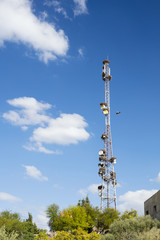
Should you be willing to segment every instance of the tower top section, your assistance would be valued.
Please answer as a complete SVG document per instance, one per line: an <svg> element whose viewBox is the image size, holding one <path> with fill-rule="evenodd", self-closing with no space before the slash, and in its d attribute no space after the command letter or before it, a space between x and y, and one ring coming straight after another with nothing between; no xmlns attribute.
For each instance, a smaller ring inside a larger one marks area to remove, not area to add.
<svg viewBox="0 0 160 240"><path fill-rule="evenodd" d="M104 81L108 80L109 82L112 78L112 76L110 74L110 69L109 65L110 61L107 59L108 60L103 60L103 65L102 70L103 68L102 74L102 78Z"/></svg>
<svg viewBox="0 0 160 240"><path fill-rule="evenodd" d="M107 60L103 60L103 64L107 64L105 63L109 64L110 62L108 59Z"/></svg>

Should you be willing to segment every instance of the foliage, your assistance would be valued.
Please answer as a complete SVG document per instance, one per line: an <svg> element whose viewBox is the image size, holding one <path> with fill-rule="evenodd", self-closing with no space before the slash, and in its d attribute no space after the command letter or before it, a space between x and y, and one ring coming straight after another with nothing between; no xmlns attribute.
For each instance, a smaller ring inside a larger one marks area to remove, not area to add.
<svg viewBox="0 0 160 240"><path fill-rule="evenodd" d="M35 240L48 240L48 237L46 233L44 232L40 232L39 234L35 236Z"/></svg>
<svg viewBox="0 0 160 240"><path fill-rule="evenodd" d="M92 232L94 233L90 233L90 234L83 230L79 228L77 229L75 229L70 232L62 231L57 232L57 234L54 238L53 236L53 240L65 240L63 239L68 240L100 240L100 235L97 235L99 234Z"/></svg>
<svg viewBox="0 0 160 240"><path fill-rule="evenodd" d="M31 214L32 213L28 213L28 219L26 219L26 222L31 222L32 223L33 222L33 218Z"/></svg>
<svg viewBox="0 0 160 240"><path fill-rule="evenodd" d="M119 212L116 210L111 208L107 208L101 213L99 213L98 218L98 222L97 226L100 232L108 231L110 226L115 220L119 219Z"/></svg>
<svg viewBox="0 0 160 240"><path fill-rule="evenodd" d="M63 239L67 240L71 240L71 233L64 231L58 231L56 236L52 238L55 240L63 240Z"/></svg>
<svg viewBox="0 0 160 240"><path fill-rule="evenodd" d="M49 226L52 231L60 231L65 230L65 231L81 228L88 231L92 231L94 225L95 227L96 223L95 219L97 219L98 211L98 209L91 206L88 199L88 201L84 203L83 201L83 206L80 204L76 205L78 206L73 206L65 209L61 212L60 213L58 205L54 204L50 205L46 210L47 216L49 219Z"/></svg>
<svg viewBox="0 0 160 240"><path fill-rule="evenodd" d="M50 229L54 231L58 230L59 223L59 219L60 215L59 206L55 204L50 204L52 205L49 205L46 211L46 214L49 219L49 225Z"/></svg>
<svg viewBox="0 0 160 240"><path fill-rule="evenodd" d="M11 211L5 210L7 211L3 211L0 213L0 217L2 218L9 219L13 219L20 220L20 216L19 213L12 213Z"/></svg>
<svg viewBox="0 0 160 240"><path fill-rule="evenodd" d="M109 233L106 234L101 236L101 240L115 240L114 235L113 235Z"/></svg>
<svg viewBox="0 0 160 240"><path fill-rule="evenodd" d="M160 240L160 229L158 229L154 227L155 228L153 228L149 231L138 234L137 238L135 239L138 240Z"/></svg>
<svg viewBox="0 0 160 240"><path fill-rule="evenodd" d="M6 232L5 226L4 226L0 228L0 240L14 240L18 239L18 234L15 232L14 231L10 233L10 234Z"/></svg>
<svg viewBox="0 0 160 240"><path fill-rule="evenodd" d="M93 228L97 226L97 221L99 213L99 211L98 207L93 207L90 203L88 196L87 195L86 199L79 200L78 205L79 206L84 207L86 211L87 215L88 229L87 229L89 233L93 231Z"/></svg>
<svg viewBox="0 0 160 240"><path fill-rule="evenodd" d="M87 221L87 214L85 208L80 206L72 206L74 207L69 207L69 208L64 210L60 216L60 230L71 230L79 228L86 229L90 226L89 225Z"/></svg>
<svg viewBox="0 0 160 240"><path fill-rule="evenodd" d="M32 223L32 216L30 213L27 220L25 221L21 221L20 217L18 213L12 213L9 211L5 211L0 213L0 228L4 226L5 226L5 230L7 234L11 234L12 232L16 232L17 235L18 233L18 240L34 240L34 234L39 233L40 230L37 227L35 223Z"/></svg>
<svg viewBox="0 0 160 240"><path fill-rule="evenodd" d="M137 237L141 237L139 236L144 235L145 232L149 232L152 228L159 228L160 226L160 222L157 220L152 220L150 216L140 216L142 217L128 218L130 219L120 220L114 221L113 223L110 227L110 234L112 234L113 235L115 240L123 240L132 239L136 240L137 239L141 239ZM107 240L108 238L107 233L105 236Z"/></svg>
<svg viewBox="0 0 160 240"><path fill-rule="evenodd" d="M131 218L136 217L138 217L137 211L132 209L131 210L131 211L126 210L121 216L121 218L122 220Z"/></svg>

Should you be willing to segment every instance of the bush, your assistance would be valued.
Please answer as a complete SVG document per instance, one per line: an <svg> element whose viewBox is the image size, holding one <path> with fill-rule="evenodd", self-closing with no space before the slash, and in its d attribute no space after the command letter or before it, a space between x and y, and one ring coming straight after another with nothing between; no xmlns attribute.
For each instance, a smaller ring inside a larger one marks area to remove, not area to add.
<svg viewBox="0 0 160 240"><path fill-rule="evenodd" d="M44 232L40 232L39 234L35 236L35 240L48 240L48 237L46 233Z"/></svg>
<svg viewBox="0 0 160 240"><path fill-rule="evenodd" d="M100 235L96 234L98 233L93 232L89 234L85 231L79 228L79 229L72 230L71 232L61 231L56 233L58 234L54 237L53 236L53 240L65 240L63 239L68 240L100 240Z"/></svg>
<svg viewBox="0 0 160 240"><path fill-rule="evenodd" d="M97 223L98 230L99 232L104 233L108 232L111 224L116 220L119 219L119 212L114 209L110 208L105 208L102 213L100 212L98 216L98 225Z"/></svg>
<svg viewBox="0 0 160 240"><path fill-rule="evenodd" d="M15 232L14 231L11 233L10 234L6 232L5 226L4 226L0 228L0 240L14 240L18 239L18 234Z"/></svg>
<svg viewBox="0 0 160 240"><path fill-rule="evenodd" d="M158 229L154 227L155 228L153 228L149 231L148 232L144 232L138 235L136 239L137 240L160 240L160 229Z"/></svg>
<svg viewBox="0 0 160 240"><path fill-rule="evenodd" d="M150 216L140 216L142 217L137 217L123 220L115 221L110 227L110 232L114 237L115 240L137 239L140 239L139 236L143 235L144 232L148 232L153 228L159 228L160 224L158 221L159 220L152 220Z"/></svg>
<svg viewBox="0 0 160 240"><path fill-rule="evenodd" d="M101 240L114 240L115 239L113 235L109 233L106 234L101 237Z"/></svg>

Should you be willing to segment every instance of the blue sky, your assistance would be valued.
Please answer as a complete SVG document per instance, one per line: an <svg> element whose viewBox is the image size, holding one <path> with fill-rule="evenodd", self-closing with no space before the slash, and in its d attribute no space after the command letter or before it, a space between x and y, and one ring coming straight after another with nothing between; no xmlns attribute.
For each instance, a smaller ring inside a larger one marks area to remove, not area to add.
<svg viewBox="0 0 160 240"><path fill-rule="evenodd" d="M159 91L160 87L159 79L160 33L159 27L160 23L160 3L156 0L135 0L129 1L109 0L45 0L0 0L0 58L1 66L0 77L1 81L0 100L1 105L0 112L1 149L0 154L1 163L0 174L0 210L9 209L20 212L22 217L26 217L28 211L32 212L35 220L41 228L46 226L45 209L49 204L56 203L62 209L76 203L87 194L94 205L100 205L100 199L96 191L98 185L101 181L98 175L98 151L104 146L100 138L104 130L104 118L98 104L104 100L104 83L101 78L102 62L108 55L110 62L112 80L110 85L111 95L111 126L114 155L117 159L116 169L118 184L117 190L118 208L121 212L127 209L134 208L143 214L143 201L159 189L160 179L159 149L160 117L159 105L160 99ZM120 111L121 115L116 115L116 111Z"/></svg>

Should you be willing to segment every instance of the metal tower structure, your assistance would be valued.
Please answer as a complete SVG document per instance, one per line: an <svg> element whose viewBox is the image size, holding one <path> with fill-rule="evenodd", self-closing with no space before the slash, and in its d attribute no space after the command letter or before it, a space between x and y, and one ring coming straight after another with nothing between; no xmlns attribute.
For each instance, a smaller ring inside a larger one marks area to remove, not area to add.
<svg viewBox="0 0 160 240"><path fill-rule="evenodd" d="M109 60L104 60L103 63L102 79L104 80L105 86L105 102L100 103L101 108L103 113L105 117L105 130L101 137L104 143L104 148L99 151L99 159L100 163L98 164L99 168L99 172L98 173L99 175L102 179L102 184L98 186L98 191L99 195L101 198L101 204L100 209L102 212L105 207L109 208L114 207L112 208L116 209L116 185L117 183L116 178L116 174L114 170L114 164L116 164L116 159L113 155L112 148L111 129L110 124L110 91L109 84L110 86L110 81L112 78L110 74Z"/></svg>

